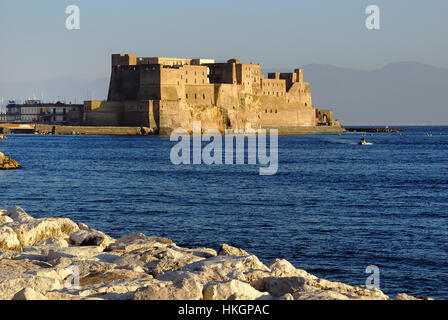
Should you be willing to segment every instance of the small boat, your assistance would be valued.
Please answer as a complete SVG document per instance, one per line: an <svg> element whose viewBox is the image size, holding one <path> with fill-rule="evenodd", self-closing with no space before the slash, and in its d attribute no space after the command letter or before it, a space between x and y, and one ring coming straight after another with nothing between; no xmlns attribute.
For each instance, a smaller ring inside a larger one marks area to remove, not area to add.
<svg viewBox="0 0 448 320"><path fill-rule="evenodd" d="M357 143L360 145L369 145L372 143L369 143L366 141L364 137L361 137L359 142Z"/></svg>

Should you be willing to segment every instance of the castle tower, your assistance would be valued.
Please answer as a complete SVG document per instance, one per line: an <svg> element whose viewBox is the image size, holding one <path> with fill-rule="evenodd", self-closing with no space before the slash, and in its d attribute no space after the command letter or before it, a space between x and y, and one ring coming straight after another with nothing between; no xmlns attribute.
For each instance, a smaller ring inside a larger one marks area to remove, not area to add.
<svg viewBox="0 0 448 320"><path fill-rule="evenodd" d="M296 69L294 70L297 76L296 81L300 83L303 83L303 69Z"/></svg>

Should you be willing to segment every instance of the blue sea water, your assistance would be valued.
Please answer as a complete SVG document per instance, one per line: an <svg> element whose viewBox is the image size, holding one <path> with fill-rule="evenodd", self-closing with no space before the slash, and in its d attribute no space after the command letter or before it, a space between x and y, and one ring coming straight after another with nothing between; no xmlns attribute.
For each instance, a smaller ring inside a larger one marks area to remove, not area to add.
<svg viewBox="0 0 448 320"><path fill-rule="evenodd" d="M366 283L366 266L377 265L380 269L380 287L386 294L393 295L399 292L448 300L448 127L406 127L403 134L376 133L365 138L374 145L358 146L360 133L279 136L279 167L276 176L259 176L259 165L173 165L170 160L170 150L175 143L164 137L10 135L8 140L0 141L0 151L17 160L24 168L16 171L0 171L0 209L18 204L34 217L63 216L82 222L116 237L135 232L168 237L181 246L195 247L202 246L218 249L222 242L237 246L257 255L264 263L273 258L285 258L296 266L325 279L357 285Z"/></svg>

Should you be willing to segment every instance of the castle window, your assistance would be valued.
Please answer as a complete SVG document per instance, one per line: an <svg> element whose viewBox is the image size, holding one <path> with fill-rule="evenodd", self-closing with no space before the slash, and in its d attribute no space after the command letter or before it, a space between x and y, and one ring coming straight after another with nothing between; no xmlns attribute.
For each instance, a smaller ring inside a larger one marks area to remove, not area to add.
<svg viewBox="0 0 448 320"><path fill-rule="evenodd" d="M188 94L186 94L186 99L188 99Z"/></svg>
<svg viewBox="0 0 448 320"><path fill-rule="evenodd" d="M205 80L203 78L202 81L203 85L205 82Z"/></svg>
<svg viewBox="0 0 448 320"><path fill-rule="evenodd" d="M197 99L197 94L195 94L195 99Z"/></svg>
<svg viewBox="0 0 448 320"><path fill-rule="evenodd" d="M272 109L271 108L270 113L272 113Z"/></svg>
<svg viewBox="0 0 448 320"><path fill-rule="evenodd" d="M195 79L194 81L195 85L197 83L197 79Z"/></svg>
<svg viewBox="0 0 448 320"><path fill-rule="evenodd" d="M186 78L185 81L185 83L188 83L188 78Z"/></svg>
<svg viewBox="0 0 448 320"><path fill-rule="evenodd" d="M305 101L305 106L307 106L307 103Z"/></svg>
<svg viewBox="0 0 448 320"><path fill-rule="evenodd" d="M203 95L203 99L206 99L206 97L204 93Z"/></svg>
<svg viewBox="0 0 448 320"><path fill-rule="evenodd" d="M277 109L275 109L275 113L277 113Z"/></svg>
<svg viewBox="0 0 448 320"><path fill-rule="evenodd" d="M265 113L268 113L268 111L269 110L265 109Z"/></svg>

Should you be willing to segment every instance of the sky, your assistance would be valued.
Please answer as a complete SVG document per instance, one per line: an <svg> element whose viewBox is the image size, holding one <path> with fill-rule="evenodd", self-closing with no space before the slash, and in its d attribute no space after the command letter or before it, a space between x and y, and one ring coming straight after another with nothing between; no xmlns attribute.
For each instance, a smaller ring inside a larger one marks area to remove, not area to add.
<svg viewBox="0 0 448 320"><path fill-rule="evenodd" d="M389 63L401 61L415 61L439 67L448 68L448 43L447 39L448 23L448 0L419 1L411 0L343 0L339 1L331 0L238 0L217 1L179 0L151 1L78 0L16 0L0 2L0 82L17 82L47 80L58 77L75 76L92 80L110 75L110 57L112 53L133 53L140 56L194 57L213 58L219 62L235 57L247 63L260 63L263 68L293 69L308 64L329 64L341 67L368 70L380 68ZM368 30L365 26L366 15L365 10L368 5L376 5L380 8L381 30ZM80 30L67 30L65 26L66 15L65 10L68 5L77 5L80 9Z"/></svg>

